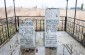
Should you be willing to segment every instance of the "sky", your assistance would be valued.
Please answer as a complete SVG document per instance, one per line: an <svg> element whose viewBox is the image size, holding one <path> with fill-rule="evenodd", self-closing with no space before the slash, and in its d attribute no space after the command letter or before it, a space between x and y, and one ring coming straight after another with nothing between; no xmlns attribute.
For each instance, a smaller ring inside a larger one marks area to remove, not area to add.
<svg viewBox="0 0 85 55"><path fill-rule="evenodd" d="M39 8L43 8L47 7L52 8L50 7L61 8L65 8L66 6L66 0L15 0L15 4L17 4L14 6L19 7L32 8L32 7L37 6ZM75 7L75 0L68 0L69 6L68 4L69 9L71 7ZM13 0L6 0L7 6L8 7L13 6ZM85 7L85 0L78 0L77 6L80 7L81 7L81 4L84 3L84 9ZM4 0L0 0L0 7L4 7Z"/></svg>

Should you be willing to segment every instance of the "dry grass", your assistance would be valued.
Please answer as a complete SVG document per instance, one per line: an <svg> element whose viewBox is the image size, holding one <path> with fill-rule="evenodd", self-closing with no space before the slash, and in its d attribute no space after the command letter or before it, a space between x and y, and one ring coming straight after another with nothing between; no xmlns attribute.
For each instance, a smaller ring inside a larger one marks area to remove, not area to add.
<svg viewBox="0 0 85 55"><path fill-rule="evenodd" d="M33 8L16 8L16 15L19 16L44 16L45 14L45 9ZM80 19L85 20L85 11L77 10L77 19ZM9 8L7 8L8 17L13 16L14 15L13 8L11 7ZM5 17L5 13L4 8L0 8L0 19ZM68 10L68 17L74 17L74 10ZM66 14L66 10L62 9L60 9L60 16L65 16Z"/></svg>

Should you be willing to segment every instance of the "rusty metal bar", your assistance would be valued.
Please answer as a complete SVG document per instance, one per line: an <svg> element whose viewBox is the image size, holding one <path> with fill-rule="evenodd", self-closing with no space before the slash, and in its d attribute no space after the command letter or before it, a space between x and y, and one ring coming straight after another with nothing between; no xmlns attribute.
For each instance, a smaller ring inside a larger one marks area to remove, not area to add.
<svg viewBox="0 0 85 55"><path fill-rule="evenodd" d="M4 0L5 10L6 19L7 27L7 32L8 30L7 34L8 32L8 38L9 36L9 30L8 23L7 12L6 4L6 0Z"/></svg>

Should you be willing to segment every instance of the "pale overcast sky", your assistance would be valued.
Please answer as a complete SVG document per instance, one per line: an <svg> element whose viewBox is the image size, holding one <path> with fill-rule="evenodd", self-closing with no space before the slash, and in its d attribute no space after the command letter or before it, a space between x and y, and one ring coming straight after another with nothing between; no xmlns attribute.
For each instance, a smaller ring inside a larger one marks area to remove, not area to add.
<svg viewBox="0 0 85 55"><path fill-rule="evenodd" d="M16 7L22 7L20 6L24 7L29 8L36 6L39 8L46 7L50 7L61 8L65 8L66 6L66 0L15 0L16 4ZM69 8L72 7L76 6L75 5L75 0L69 0ZM12 6L13 6L13 0L6 0L7 4L7 7ZM78 7L80 7L83 2L84 4L84 9L85 7L85 0L78 0ZM4 0L0 0L0 7L4 7Z"/></svg>

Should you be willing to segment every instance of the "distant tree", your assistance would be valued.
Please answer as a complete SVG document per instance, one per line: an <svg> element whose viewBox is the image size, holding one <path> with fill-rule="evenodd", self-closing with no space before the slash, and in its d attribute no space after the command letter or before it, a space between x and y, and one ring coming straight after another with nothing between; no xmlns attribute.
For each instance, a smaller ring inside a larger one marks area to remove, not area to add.
<svg viewBox="0 0 85 55"><path fill-rule="evenodd" d="M84 4L82 2L81 6L81 10L83 10Z"/></svg>

